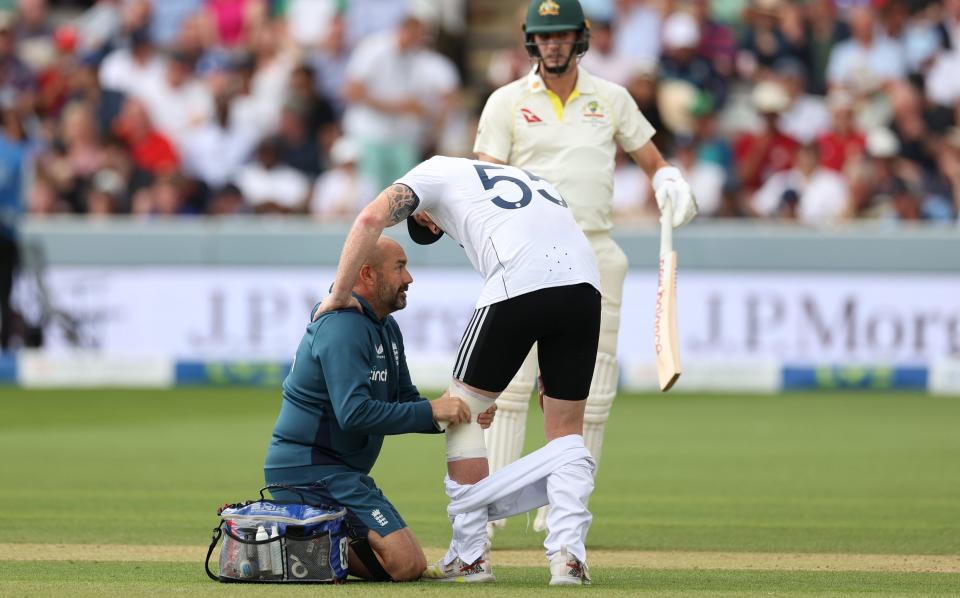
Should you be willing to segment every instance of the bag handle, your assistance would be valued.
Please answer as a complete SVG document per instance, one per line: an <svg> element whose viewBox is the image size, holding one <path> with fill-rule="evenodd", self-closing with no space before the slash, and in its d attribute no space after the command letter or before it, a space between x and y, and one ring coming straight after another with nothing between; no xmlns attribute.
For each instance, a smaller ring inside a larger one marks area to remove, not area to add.
<svg viewBox="0 0 960 598"><path fill-rule="evenodd" d="M215 528L213 530L212 540L207 552L204 565L206 573L212 580L219 581L219 578L212 573L209 566L210 559L215 547L222 535L222 528L223 522L221 521L219 525Z"/></svg>
<svg viewBox="0 0 960 598"><path fill-rule="evenodd" d="M298 495L302 505L307 505L308 504L303 493L299 490L296 487L284 484L268 484L260 489L259 493L261 501L269 500L264 495L264 491L276 488L288 490Z"/></svg>

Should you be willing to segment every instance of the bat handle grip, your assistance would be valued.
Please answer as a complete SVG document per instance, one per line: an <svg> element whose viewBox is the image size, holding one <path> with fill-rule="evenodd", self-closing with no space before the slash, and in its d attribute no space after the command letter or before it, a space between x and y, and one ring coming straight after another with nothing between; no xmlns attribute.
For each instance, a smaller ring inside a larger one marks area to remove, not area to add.
<svg viewBox="0 0 960 598"><path fill-rule="evenodd" d="M672 236L673 229L672 222L672 200L668 197L665 198L660 217L660 257L662 258L668 255L673 251Z"/></svg>

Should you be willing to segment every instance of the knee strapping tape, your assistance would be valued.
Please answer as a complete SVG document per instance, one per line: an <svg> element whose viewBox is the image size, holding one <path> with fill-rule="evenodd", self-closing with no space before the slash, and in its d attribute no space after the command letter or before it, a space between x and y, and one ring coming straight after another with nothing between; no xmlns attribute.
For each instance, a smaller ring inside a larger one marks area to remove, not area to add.
<svg viewBox="0 0 960 598"><path fill-rule="evenodd" d="M454 380L448 390L451 397L461 398L467 405L471 414L471 421L465 424L461 424L446 428L447 461L454 461L475 458L485 458L487 453L483 430L476 420L477 416L493 404L494 400L483 396L470 390L458 381Z"/></svg>

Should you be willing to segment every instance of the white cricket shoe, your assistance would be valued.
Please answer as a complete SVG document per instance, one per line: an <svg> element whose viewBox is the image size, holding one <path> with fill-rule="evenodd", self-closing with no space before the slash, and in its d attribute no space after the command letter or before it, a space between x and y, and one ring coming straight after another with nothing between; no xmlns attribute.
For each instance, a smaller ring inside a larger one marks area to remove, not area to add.
<svg viewBox="0 0 960 598"><path fill-rule="evenodd" d="M582 562L574 556L568 553L566 546L563 546L560 551L551 556L550 563L551 579L549 585L554 586L580 585L585 586L591 586L591 580L588 567L586 563Z"/></svg>
<svg viewBox="0 0 960 598"><path fill-rule="evenodd" d="M496 578L492 572L492 568L487 555L485 554L471 564L466 564L459 558L444 566L443 559L432 565L428 566L421 576L420 581L467 583L479 583L494 582Z"/></svg>

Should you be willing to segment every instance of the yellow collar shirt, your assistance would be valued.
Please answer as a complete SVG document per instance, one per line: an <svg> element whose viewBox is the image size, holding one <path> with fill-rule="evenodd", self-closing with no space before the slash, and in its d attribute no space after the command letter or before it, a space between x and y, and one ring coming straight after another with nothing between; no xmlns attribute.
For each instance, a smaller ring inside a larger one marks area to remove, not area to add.
<svg viewBox="0 0 960 598"><path fill-rule="evenodd" d="M637 150L649 141L655 132L624 87L589 74L582 68L578 68L577 84L565 104L545 85L535 69L526 77L499 88L490 96L481 115L474 150L536 174L554 185L572 209L575 218L585 232L608 231L612 228L611 214L616 143L628 153Z"/></svg>

